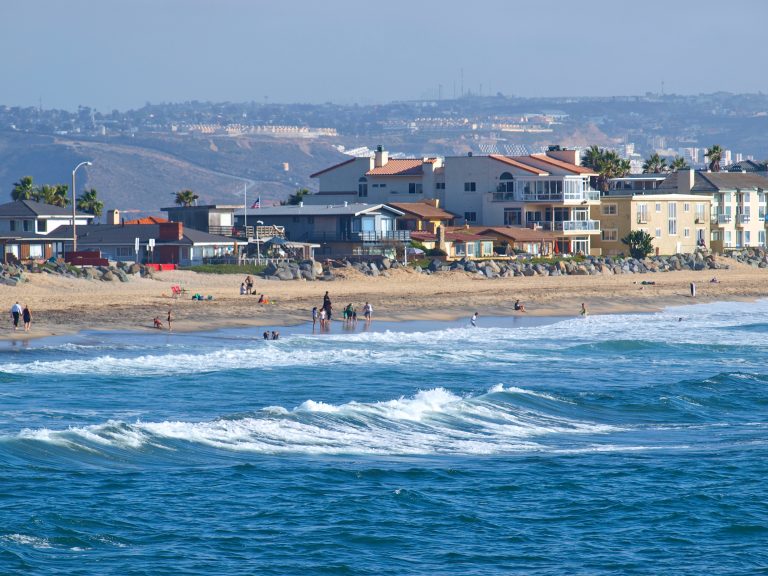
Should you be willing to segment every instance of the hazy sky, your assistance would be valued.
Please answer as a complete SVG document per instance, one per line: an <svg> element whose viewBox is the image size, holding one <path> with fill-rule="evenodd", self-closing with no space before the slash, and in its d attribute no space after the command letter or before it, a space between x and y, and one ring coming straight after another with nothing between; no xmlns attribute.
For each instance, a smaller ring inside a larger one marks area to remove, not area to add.
<svg viewBox="0 0 768 576"><path fill-rule="evenodd" d="M438 97L449 98L461 92L462 78L465 91L535 96L642 94L661 91L684 94L716 91L753 92L768 90L764 68L768 3L764 0L640 0L519 1L515 0L393 0L0 0L0 104L75 109L81 104L106 112L141 107L144 103L175 102L184 100L367 103Z"/></svg>

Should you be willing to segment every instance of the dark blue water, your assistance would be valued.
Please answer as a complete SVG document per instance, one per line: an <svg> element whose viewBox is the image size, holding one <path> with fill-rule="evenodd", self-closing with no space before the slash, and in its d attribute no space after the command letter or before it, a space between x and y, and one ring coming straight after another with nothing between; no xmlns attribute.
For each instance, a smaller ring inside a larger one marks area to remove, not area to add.
<svg viewBox="0 0 768 576"><path fill-rule="evenodd" d="M312 336L304 327L284 331L280 341L261 342L258 329L207 334L86 334L72 339L8 345L0 350L0 574L641 574L768 574L768 302L697 306L651 315L596 316L545 323L483 318L475 330L466 323L390 325L387 330L345 332L335 325L330 335Z"/></svg>

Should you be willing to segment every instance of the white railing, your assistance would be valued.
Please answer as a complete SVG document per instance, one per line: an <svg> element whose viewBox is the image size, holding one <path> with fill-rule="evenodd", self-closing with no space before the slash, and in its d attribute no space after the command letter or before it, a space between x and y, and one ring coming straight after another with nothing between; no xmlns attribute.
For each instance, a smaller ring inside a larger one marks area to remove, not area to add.
<svg viewBox="0 0 768 576"><path fill-rule="evenodd" d="M717 215L717 223L720 224L726 224L731 222L731 215L729 214L721 214Z"/></svg>
<svg viewBox="0 0 768 576"><path fill-rule="evenodd" d="M750 215L748 214L741 214L737 215L737 224L740 225L748 224L750 221Z"/></svg>
<svg viewBox="0 0 768 576"><path fill-rule="evenodd" d="M555 230L561 230L565 232L600 232L600 222L597 220L566 220L568 221L555 222Z"/></svg>

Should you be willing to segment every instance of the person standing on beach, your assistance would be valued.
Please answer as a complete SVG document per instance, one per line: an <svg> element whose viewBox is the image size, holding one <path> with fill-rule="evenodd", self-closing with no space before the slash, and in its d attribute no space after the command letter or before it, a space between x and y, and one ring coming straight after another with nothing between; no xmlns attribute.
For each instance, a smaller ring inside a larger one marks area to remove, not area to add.
<svg viewBox="0 0 768 576"><path fill-rule="evenodd" d="M172 318L173 320L172 313L172 308L169 307L167 318L168 330L171 331L172 329Z"/></svg>
<svg viewBox="0 0 768 576"><path fill-rule="evenodd" d="M313 330L315 327L318 319L319 313L318 314L318 309L315 305L312 310L312 320Z"/></svg>
<svg viewBox="0 0 768 576"><path fill-rule="evenodd" d="M690 285L690 294L692 298L695 298L696 296L696 287L695 282L691 282Z"/></svg>
<svg viewBox="0 0 768 576"><path fill-rule="evenodd" d="M587 309L585 303L582 303L581 306L580 314L582 317L586 317L588 314Z"/></svg>
<svg viewBox="0 0 768 576"><path fill-rule="evenodd" d="M19 320L22 313L22 309L18 301L11 307L11 314L13 321L14 330L18 330Z"/></svg>
<svg viewBox="0 0 768 576"><path fill-rule="evenodd" d="M24 325L24 330L28 332L30 329L32 316L29 307L25 304L22 314Z"/></svg>
<svg viewBox="0 0 768 576"><path fill-rule="evenodd" d="M372 310L373 312L372 305L368 302L366 302L363 308L363 312L365 320L368 324L371 321L372 317Z"/></svg>
<svg viewBox="0 0 768 576"><path fill-rule="evenodd" d="M328 293L330 292L326 291L323 300L323 310L325 310L328 322L332 317L332 305L331 300Z"/></svg>

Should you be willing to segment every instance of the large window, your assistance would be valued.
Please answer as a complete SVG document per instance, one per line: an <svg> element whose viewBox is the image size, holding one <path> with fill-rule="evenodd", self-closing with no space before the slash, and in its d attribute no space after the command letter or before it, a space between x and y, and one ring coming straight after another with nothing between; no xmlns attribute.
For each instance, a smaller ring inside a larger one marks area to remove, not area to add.
<svg viewBox="0 0 768 576"><path fill-rule="evenodd" d="M465 212L464 214L464 218L466 222L476 222L477 220L477 216L476 212Z"/></svg>
<svg viewBox="0 0 768 576"><path fill-rule="evenodd" d="M435 189L438 190L445 190L445 182L436 182L435 185Z"/></svg>
<svg viewBox="0 0 768 576"><path fill-rule="evenodd" d="M677 235L677 202L668 202L668 235Z"/></svg>
<svg viewBox="0 0 768 576"><path fill-rule="evenodd" d="M37 226L38 230L37 231L42 233L43 232L47 232L47 223L48 221L44 219L41 219L37 221Z"/></svg>
<svg viewBox="0 0 768 576"><path fill-rule="evenodd" d="M475 192L476 190L476 182L465 182L464 185L464 191L467 192Z"/></svg>
<svg viewBox="0 0 768 576"><path fill-rule="evenodd" d="M500 177L500 183L498 187L498 192L505 192L510 193L514 192L514 185L513 176L508 172L504 172Z"/></svg>
<svg viewBox="0 0 768 576"><path fill-rule="evenodd" d="M614 242L618 241L618 229L604 229L601 231L602 239L603 241Z"/></svg>
<svg viewBox="0 0 768 576"><path fill-rule="evenodd" d="M32 258L39 258L37 259L43 258L43 244L30 244L29 249L29 257Z"/></svg>
<svg viewBox="0 0 768 576"><path fill-rule="evenodd" d="M504 208L504 225L513 226L518 226L522 225L522 208Z"/></svg>
<svg viewBox="0 0 768 576"><path fill-rule="evenodd" d="M637 222L642 224L648 222L648 207L646 203L637 203Z"/></svg>
<svg viewBox="0 0 768 576"><path fill-rule="evenodd" d="M358 182L358 197L368 197L368 186L366 177L361 177Z"/></svg>
<svg viewBox="0 0 768 576"><path fill-rule="evenodd" d="M421 194L422 192L422 183L409 183L409 194Z"/></svg>
<svg viewBox="0 0 768 576"><path fill-rule="evenodd" d="M618 211L618 209L617 204L613 203L609 204L603 204L602 207L602 214L605 215L617 215Z"/></svg>

